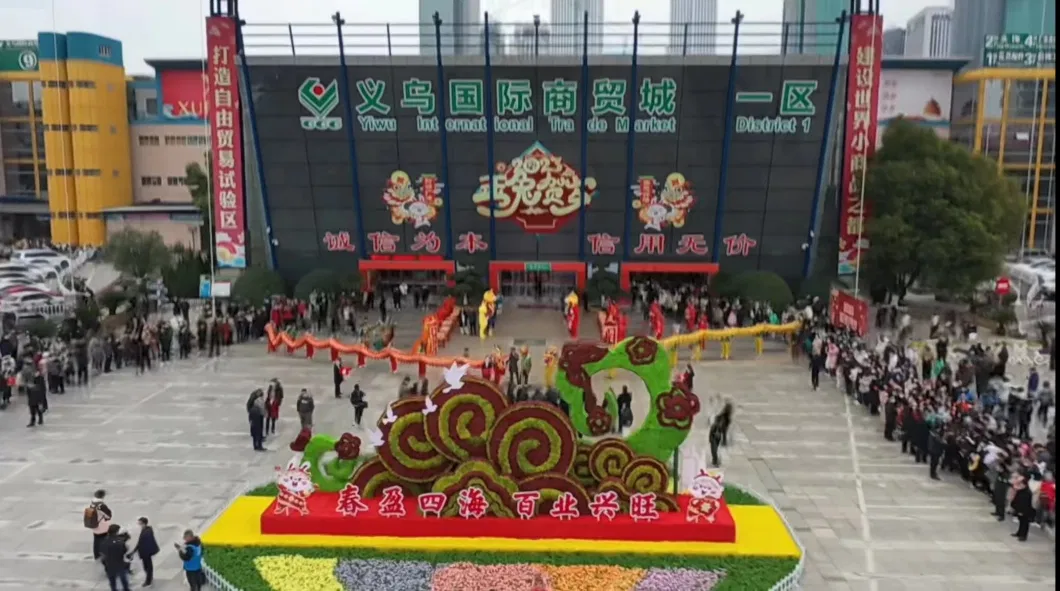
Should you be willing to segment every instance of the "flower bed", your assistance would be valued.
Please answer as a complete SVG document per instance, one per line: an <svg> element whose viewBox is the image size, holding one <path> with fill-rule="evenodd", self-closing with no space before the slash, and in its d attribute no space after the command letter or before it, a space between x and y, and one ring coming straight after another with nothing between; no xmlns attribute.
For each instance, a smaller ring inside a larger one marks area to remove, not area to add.
<svg viewBox="0 0 1060 591"><path fill-rule="evenodd" d="M712 557L574 554L458 552L412 553L340 549L211 547L206 550L209 566L239 591L381 591L557 591L767 591L796 568L798 560L724 556Z"/></svg>

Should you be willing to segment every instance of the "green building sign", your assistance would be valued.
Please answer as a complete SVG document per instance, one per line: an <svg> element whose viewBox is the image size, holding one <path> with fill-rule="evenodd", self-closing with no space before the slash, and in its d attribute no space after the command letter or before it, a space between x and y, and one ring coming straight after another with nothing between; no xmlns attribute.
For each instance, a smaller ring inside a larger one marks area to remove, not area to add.
<svg viewBox="0 0 1060 591"><path fill-rule="evenodd" d="M0 73L7 72L36 72L39 68L39 52L36 40L0 40Z"/></svg>
<svg viewBox="0 0 1060 591"><path fill-rule="evenodd" d="M677 132L677 108L678 84L673 78L645 79L635 91L634 105L638 112L634 120L630 115L627 100L630 90L626 79L598 78L590 83L588 130L592 133L627 133L632 123L636 133L672 134ZM577 113L580 89L577 80L558 79L543 81L538 89L528 79L500 79L495 81L493 122L496 133L535 133L535 108L540 108L552 133L575 133L579 127ZM487 129L487 96L483 79L450 79L445 90L447 111L445 121L447 131L454 133L484 133ZM369 78L355 82L354 110L360 129L366 132L396 132L398 123L385 81ZM432 80L409 78L401 82L397 108L416 112L416 131L427 133L439 132L440 123L436 85Z"/></svg>
<svg viewBox="0 0 1060 591"><path fill-rule="evenodd" d="M985 67L996 68L1050 68L1055 66L1055 35L1040 35L1024 33L1006 33L998 35L986 35L984 45L983 63Z"/></svg>

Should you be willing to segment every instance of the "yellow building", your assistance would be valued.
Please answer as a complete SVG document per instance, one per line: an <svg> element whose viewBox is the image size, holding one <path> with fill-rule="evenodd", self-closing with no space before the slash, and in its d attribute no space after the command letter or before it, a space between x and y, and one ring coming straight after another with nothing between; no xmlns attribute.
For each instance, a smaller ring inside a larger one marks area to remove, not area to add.
<svg viewBox="0 0 1060 591"><path fill-rule="evenodd" d="M28 46L7 51L0 45L0 67L11 61L17 66L0 68L0 105L11 105L10 114L0 108L0 158L4 173L4 186L0 188L0 195L25 196L25 203L4 203L5 208L19 214L18 205L33 206L32 200L46 200L51 238L55 244L103 245L107 232L103 212L109 208L132 206L133 200L127 88L121 42L89 33L72 32L65 34L39 33L33 57Z"/></svg>
<svg viewBox="0 0 1060 591"><path fill-rule="evenodd" d="M1055 154L1055 114L1056 104L1055 69L983 68L960 73L954 80L954 119L951 129L951 138L978 153L984 154L997 161L1001 170L1016 181L1027 199L1028 217L1022 244L1023 249L1055 251L1056 209Z"/></svg>

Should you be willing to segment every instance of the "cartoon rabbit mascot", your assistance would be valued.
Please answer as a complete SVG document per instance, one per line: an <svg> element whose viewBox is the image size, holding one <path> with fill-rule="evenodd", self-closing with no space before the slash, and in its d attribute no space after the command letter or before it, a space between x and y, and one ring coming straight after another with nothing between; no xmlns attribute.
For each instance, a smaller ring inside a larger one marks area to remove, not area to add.
<svg viewBox="0 0 1060 591"><path fill-rule="evenodd" d="M693 480L690 492L692 497L687 508L686 518L687 522L698 523L702 520L713 524L717 512L721 507L721 500L724 493L723 476L720 471L701 470Z"/></svg>
<svg viewBox="0 0 1060 591"><path fill-rule="evenodd" d="M288 516L292 510L302 516L308 515L307 499L316 491L317 485L313 483L310 474L311 465L307 462L299 463L301 458L296 456L292 458L284 468L276 467L278 474L277 481L278 493L275 506L275 513Z"/></svg>

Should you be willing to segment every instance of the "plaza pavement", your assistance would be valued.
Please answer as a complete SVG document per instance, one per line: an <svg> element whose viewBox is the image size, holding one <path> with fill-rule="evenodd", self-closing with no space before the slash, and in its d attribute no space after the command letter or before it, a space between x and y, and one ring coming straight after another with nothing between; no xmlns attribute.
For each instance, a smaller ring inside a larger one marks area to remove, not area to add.
<svg viewBox="0 0 1060 591"><path fill-rule="evenodd" d="M108 589L100 569L90 559L90 537L81 524L81 514L93 490L105 487L118 524L129 526L142 514L153 522L163 552L156 561L157 590L185 589L171 544L188 526L198 532L215 517L232 497L271 478L274 467L288 460L287 444L298 431L293 402L300 388L307 387L316 394L318 430L338 434L348 429L365 438L366 431L353 429L350 402L331 398L331 373L326 353L309 362L303 355L266 354L262 343L234 347L220 360L193 359L171 364L139 378L126 370L97 379L89 388L74 388L64 396L51 396L46 426L29 430L24 400L0 415L0 497L8 504L0 519L0 590ZM1015 525L994 522L985 499L948 474L939 483L928 479L927 471L882 438L880 420L850 406L830 387L810 392L807 372L779 351L754 359L750 343L735 345L732 361L707 360L697 366L696 389L707 407L682 450L683 480L707 461L705 417L729 397L737 404L732 444L722 451L726 480L748 486L775 501L808 551L805 590L1029 590L1055 588L1054 546L1039 529L1032 529L1030 541L1021 545L1008 535ZM288 396L276 440L267 441L268 454L251 451L244 409L247 394L273 376L282 379ZM505 311L499 322L498 335L513 334L539 355L545 343L561 344L563 325L559 313ZM357 370L345 391L358 381L369 396L368 417L376 417L395 394L401 374L391 375L385 362ZM643 416L645 397L632 383L635 416ZM454 354L478 341L460 337L448 349ZM514 338L499 336L493 341L507 348ZM620 387L629 376L618 375L613 386ZM411 319L400 330L413 331Z"/></svg>

